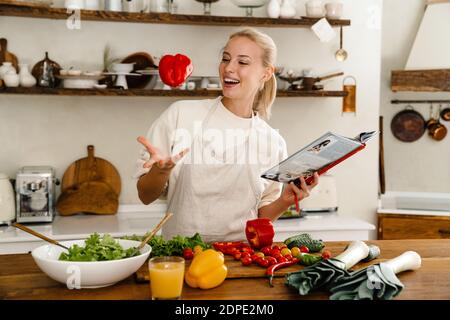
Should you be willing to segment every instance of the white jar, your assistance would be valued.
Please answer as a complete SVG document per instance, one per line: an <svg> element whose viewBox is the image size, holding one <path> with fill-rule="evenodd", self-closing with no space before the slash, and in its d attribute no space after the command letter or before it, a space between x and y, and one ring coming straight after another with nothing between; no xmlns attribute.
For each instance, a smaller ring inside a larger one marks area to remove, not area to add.
<svg viewBox="0 0 450 320"><path fill-rule="evenodd" d="M11 71L16 72L16 71L11 62L3 62L2 66L0 66L0 79L1 81L6 74L7 73Z"/></svg>
<svg viewBox="0 0 450 320"><path fill-rule="evenodd" d="M122 1L120 0L105 0L105 10L108 11L121 11L123 10L122 5Z"/></svg>
<svg viewBox="0 0 450 320"><path fill-rule="evenodd" d="M20 86L25 87L31 87L35 86L37 81L34 77L30 72L28 68L28 64L19 64L20 69L19 76Z"/></svg>
<svg viewBox="0 0 450 320"><path fill-rule="evenodd" d="M85 2L84 9L91 10L99 10L101 9L101 5L100 0L86 0Z"/></svg>
<svg viewBox="0 0 450 320"><path fill-rule="evenodd" d="M18 87L20 83L20 79L18 74L14 71L10 71L4 75L3 80L7 88L8 87Z"/></svg>
<svg viewBox="0 0 450 320"><path fill-rule="evenodd" d="M332 3L328 3L325 5L326 13L326 17L330 19L339 19L342 17L343 11L343 3L337 2L330 2Z"/></svg>
<svg viewBox="0 0 450 320"><path fill-rule="evenodd" d="M310 0L305 4L306 8L306 13L307 17L316 18L321 18L325 16L326 12L325 13L325 8L321 0Z"/></svg>
<svg viewBox="0 0 450 320"><path fill-rule="evenodd" d="M269 4L267 6L267 13L270 18L274 18L275 19L279 18L280 14L281 4L281 0L270 0Z"/></svg>
<svg viewBox="0 0 450 320"><path fill-rule="evenodd" d="M15 218L15 202L14 191L12 186L7 175L0 173L0 224L10 224Z"/></svg>
<svg viewBox="0 0 450 320"><path fill-rule="evenodd" d="M282 0L282 3L280 9L280 18L287 19L294 18L296 14L296 10L295 7L291 1L292 0Z"/></svg>
<svg viewBox="0 0 450 320"><path fill-rule="evenodd" d="M85 9L85 1L83 0L65 0L65 4L64 7L70 9ZM89 0L87 1L91 1L93 0Z"/></svg>

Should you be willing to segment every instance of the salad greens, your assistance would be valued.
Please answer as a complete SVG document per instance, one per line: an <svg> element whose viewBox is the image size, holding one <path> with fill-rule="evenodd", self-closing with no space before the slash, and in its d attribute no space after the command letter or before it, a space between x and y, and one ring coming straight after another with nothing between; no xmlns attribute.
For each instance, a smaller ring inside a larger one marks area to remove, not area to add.
<svg viewBox="0 0 450 320"><path fill-rule="evenodd" d="M182 256L184 248L193 248L196 246L200 246L204 250L210 248L211 246L203 241L199 233L197 233L191 237L185 237L178 235L174 237L170 240L164 240L162 236L155 236L149 240L148 244L152 247L151 256ZM123 239L139 241L142 241L148 234L141 237L136 235L124 237Z"/></svg>
<svg viewBox="0 0 450 320"><path fill-rule="evenodd" d="M85 240L85 247L78 246L76 244L69 248L69 253L62 252L58 260L67 261L102 261L117 260L136 256L140 254L139 250L135 247L130 248L125 250L110 234L106 234L102 237L97 233L93 233L89 238Z"/></svg>

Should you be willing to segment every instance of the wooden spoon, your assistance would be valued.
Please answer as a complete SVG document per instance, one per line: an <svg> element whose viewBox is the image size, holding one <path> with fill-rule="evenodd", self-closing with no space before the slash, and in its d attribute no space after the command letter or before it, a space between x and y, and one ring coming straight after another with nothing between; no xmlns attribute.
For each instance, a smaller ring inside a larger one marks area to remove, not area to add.
<svg viewBox="0 0 450 320"><path fill-rule="evenodd" d="M143 248L147 243L159 230L167 221L168 219L172 217L173 213L166 213L166 214L162 220L160 222L154 229L141 243L137 248L139 250Z"/></svg>
<svg viewBox="0 0 450 320"><path fill-rule="evenodd" d="M69 250L70 249L61 244L57 241L49 238L37 232L26 227L25 226L18 223L14 223L11 225L21 230L37 237L48 242L58 246L67 250L68 252Z"/></svg>

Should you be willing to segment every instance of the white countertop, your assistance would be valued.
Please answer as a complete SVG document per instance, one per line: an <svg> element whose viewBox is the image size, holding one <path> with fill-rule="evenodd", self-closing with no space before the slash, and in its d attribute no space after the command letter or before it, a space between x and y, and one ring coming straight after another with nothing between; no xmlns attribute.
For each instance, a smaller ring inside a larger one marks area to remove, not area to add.
<svg viewBox="0 0 450 320"><path fill-rule="evenodd" d="M119 211L116 215L91 215L83 214L65 217L57 215L53 223L39 224L29 224L28 227L49 237L59 241L87 238L91 234L95 232L101 233L108 233L116 238L128 235L142 235L151 230L156 226L163 216L165 211L165 204L154 204L149 206L139 205L126 205L120 206ZM279 220L274 223L275 232L281 236L286 237L291 234L297 234L303 232L308 232L312 233L321 231L324 235L339 231L348 233L354 231L359 231L368 232L375 229L373 225L364 221L357 219L341 217L336 213L319 216L317 214L295 219L285 219ZM0 247L4 247L5 245L20 244L24 247L25 243L33 243L32 247L42 243L42 240L20 230L10 226L4 226L0 228ZM5 252L13 252L10 250L3 250ZM325 235L323 240L327 240Z"/></svg>

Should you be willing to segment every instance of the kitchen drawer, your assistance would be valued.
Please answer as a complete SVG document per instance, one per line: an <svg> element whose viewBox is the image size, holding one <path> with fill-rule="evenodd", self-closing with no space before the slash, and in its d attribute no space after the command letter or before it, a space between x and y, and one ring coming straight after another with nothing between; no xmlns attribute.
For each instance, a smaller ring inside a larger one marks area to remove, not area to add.
<svg viewBox="0 0 450 320"><path fill-rule="evenodd" d="M378 239L382 240L405 239L450 239L450 217L436 216L423 216L413 215L391 214L378 214Z"/></svg>

